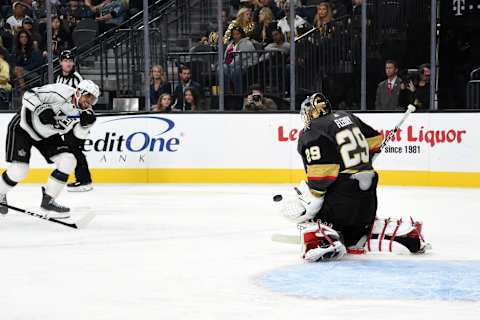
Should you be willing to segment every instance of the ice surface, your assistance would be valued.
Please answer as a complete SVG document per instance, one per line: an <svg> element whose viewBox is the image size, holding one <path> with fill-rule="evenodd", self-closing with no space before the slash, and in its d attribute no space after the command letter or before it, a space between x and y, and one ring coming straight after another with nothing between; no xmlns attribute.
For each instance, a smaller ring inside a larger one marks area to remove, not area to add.
<svg viewBox="0 0 480 320"><path fill-rule="evenodd" d="M424 221L424 235L435 249L427 256L405 256L374 255L350 258L341 268L356 263L383 267L383 275L391 266L394 280L412 275L419 264L449 266L462 265L451 275L470 280L472 301L445 299L410 300L404 294L397 297L358 299L355 283L351 285L351 299L323 299L313 294L294 295L286 290L278 290L261 283L265 276L273 274L290 276L284 272L291 270L311 277L319 266L302 264L297 246L270 242L271 233L295 233L294 226L277 216L271 201L272 195L284 190L287 186L215 185L97 185L92 193L63 193L58 202L76 207L91 206L98 214L85 230L74 230L28 216L11 212L0 220L0 320L13 320L182 319L292 319L304 317L323 319L475 319L480 319L479 274L474 268L479 266L480 189L464 189L392 187L379 189L379 216L413 216ZM40 187L20 185L9 194L9 203L20 207L31 208L39 205L41 194ZM364 267L365 279L372 276L372 271ZM318 268L318 279L329 277ZM426 292L435 287L424 281ZM333 285L331 277L324 283ZM314 286L323 285L319 279ZM393 261L400 262L393 269Z"/></svg>

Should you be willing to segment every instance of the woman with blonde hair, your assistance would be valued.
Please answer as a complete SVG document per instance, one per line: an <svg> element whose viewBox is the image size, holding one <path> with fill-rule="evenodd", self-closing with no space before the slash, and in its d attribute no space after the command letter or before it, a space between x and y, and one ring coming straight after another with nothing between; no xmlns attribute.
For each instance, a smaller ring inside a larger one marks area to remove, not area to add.
<svg viewBox="0 0 480 320"><path fill-rule="evenodd" d="M251 9L247 8L241 8L238 12L235 20L230 23L225 33L223 40L224 44L228 44L231 39L231 32L233 28L237 27L241 27L244 31L247 37L253 37L255 30L255 24L252 19L252 13Z"/></svg>
<svg viewBox="0 0 480 320"><path fill-rule="evenodd" d="M271 9L267 7L263 7L259 13L259 24L256 26L254 39L260 43L267 44L273 42L272 37L272 33L276 28L276 22L274 22L274 17L273 13Z"/></svg>
<svg viewBox="0 0 480 320"><path fill-rule="evenodd" d="M162 93L159 98L157 103L152 110L152 111L159 112L170 112L171 110L172 100L172 96L168 93Z"/></svg>
<svg viewBox="0 0 480 320"><path fill-rule="evenodd" d="M161 94L166 93L171 94L172 90L171 84L168 81L164 71L161 65L155 65L151 67L151 71L150 78L151 76L150 94L150 104L153 105L157 104L157 100L158 101Z"/></svg>
<svg viewBox="0 0 480 320"><path fill-rule="evenodd" d="M330 4L327 2L323 2L317 6L317 11L314 20L314 26L319 29L321 30L326 28L326 25L332 21L332 12Z"/></svg>

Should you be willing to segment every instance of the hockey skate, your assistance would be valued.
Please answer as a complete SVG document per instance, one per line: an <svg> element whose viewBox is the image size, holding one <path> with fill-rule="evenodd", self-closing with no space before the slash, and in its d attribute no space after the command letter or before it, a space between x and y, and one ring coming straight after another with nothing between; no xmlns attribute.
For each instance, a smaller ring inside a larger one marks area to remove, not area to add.
<svg viewBox="0 0 480 320"><path fill-rule="evenodd" d="M8 205L7 200L6 194L0 194L0 204ZM4 215L8 213L8 208L6 206L0 205L0 214L2 214Z"/></svg>
<svg viewBox="0 0 480 320"><path fill-rule="evenodd" d="M42 199L41 208L48 213L48 216L52 218L63 219L69 218L70 216L69 211L71 210L67 207L57 204L54 199L45 192L45 188L43 186L42 188Z"/></svg>
<svg viewBox="0 0 480 320"><path fill-rule="evenodd" d="M93 188L91 183L85 183L77 181L72 183L67 184L67 191L72 192L84 192L91 191Z"/></svg>

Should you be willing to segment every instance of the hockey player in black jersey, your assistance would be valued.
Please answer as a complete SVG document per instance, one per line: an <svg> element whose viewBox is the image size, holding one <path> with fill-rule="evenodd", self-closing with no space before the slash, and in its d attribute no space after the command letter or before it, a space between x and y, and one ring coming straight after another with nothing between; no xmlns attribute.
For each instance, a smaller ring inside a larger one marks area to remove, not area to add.
<svg viewBox="0 0 480 320"><path fill-rule="evenodd" d="M2 205L7 203L6 193L27 176L28 172L32 146L36 148L49 163L54 163L57 167L51 174L45 187L42 187L42 195L41 208L49 212L49 216L57 218L68 218L70 209L59 204L55 200L63 189L67 181L69 173L75 168L76 163L75 158L68 147L62 139L61 135L71 130L80 134L88 130L95 120L95 115L91 108L97 101L99 94L99 87L90 80L82 80L76 89L63 84L51 84L29 90L24 94L20 112L12 118L8 126L6 142L6 161L12 164L3 173L0 180L0 213L5 214L9 211ZM67 116L79 116L80 122L66 117Z"/></svg>
<svg viewBox="0 0 480 320"><path fill-rule="evenodd" d="M372 167L372 156L379 152L383 137L378 132L354 115L346 111L333 111L328 99L322 93L316 93L303 102L301 112L305 125L298 142L298 151L302 158L307 178L297 189L298 199L283 204L281 211L284 216L297 223L302 224L303 232L303 258L309 261L315 261L341 258L346 252L380 251L393 251L400 245L412 252L420 252L426 247L421 236L421 223L409 221L376 220L378 175Z"/></svg>

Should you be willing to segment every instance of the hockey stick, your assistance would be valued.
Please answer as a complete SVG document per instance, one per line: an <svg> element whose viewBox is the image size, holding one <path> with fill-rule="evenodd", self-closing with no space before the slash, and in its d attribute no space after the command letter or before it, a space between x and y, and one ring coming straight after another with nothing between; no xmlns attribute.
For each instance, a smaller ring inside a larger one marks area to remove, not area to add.
<svg viewBox="0 0 480 320"><path fill-rule="evenodd" d="M76 229L80 229L84 227L92 221L95 215L94 213L88 213L83 216L85 217L83 217L76 222L72 223L70 223L57 219L49 217L48 216L33 212L13 206L6 204L0 204L1 205L15 211L19 212L38 218L59 224L64 225L64 226Z"/></svg>
<svg viewBox="0 0 480 320"><path fill-rule="evenodd" d="M119 116L128 116L141 115L158 114L158 112L152 111L146 111L142 112L117 112L97 113L95 115L96 117L100 117ZM79 119L81 115L71 115L69 116L57 116L56 115L55 120L74 119Z"/></svg>
<svg viewBox="0 0 480 320"><path fill-rule="evenodd" d="M404 114L402 118L399 122L394 128L392 132L391 130L386 138L385 138L380 147L380 150L382 150L393 137L411 113L415 112L416 109L414 105L410 104L409 106L408 104L407 110Z"/></svg>

